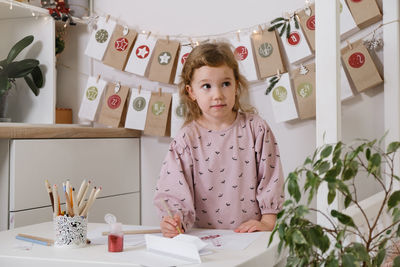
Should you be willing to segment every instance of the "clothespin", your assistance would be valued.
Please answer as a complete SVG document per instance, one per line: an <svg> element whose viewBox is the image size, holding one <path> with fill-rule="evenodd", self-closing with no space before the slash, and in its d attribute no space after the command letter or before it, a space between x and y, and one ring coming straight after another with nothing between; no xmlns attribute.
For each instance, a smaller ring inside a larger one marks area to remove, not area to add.
<svg viewBox="0 0 400 267"><path fill-rule="evenodd" d="M278 67L277 72L277 76L279 80L281 77L280 71Z"/></svg>
<svg viewBox="0 0 400 267"><path fill-rule="evenodd" d="M151 33L151 32L150 30L147 34L146 40L147 39L150 37Z"/></svg>
<svg viewBox="0 0 400 267"><path fill-rule="evenodd" d="M167 44L169 44L169 35L166 36Z"/></svg>
<svg viewBox="0 0 400 267"><path fill-rule="evenodd" d="M239 29L236 34L237 36L238 41L240 42L240 29Z"/></svg>
<svg viewBox="0 0 400 267"><path fill-rule="evenodd" d="M101 76L100 73L97 77L96 82L97 83L98 83Z"/></svg>
<svg viewBox="0 0 400 267"><path fill-rule="evenodd" d="M110 18L110 15L107 15L106 18L106 22L107 24Z"/></svg>
<svg viewBox="0 0 400 267"><path fill-rule="evenodd" d="M259 26L258 24L258 29L261 34L263 33L263 29L260 24Z"/></svg>
<svg viewBox="0 0 400 267"><path fill-rule="evenodd" d="M140 84L138 87L138 94L140 95L142 87Z"/></svg>
<svg viewBox="0 0 400 267"><path fill-rule="evenodd" d="M120 90L121 86L120 82L118 82L115 87L114 90L114 91L117 95Z"/></svg>
<svg viewBox="0 0 400 267"><path fill-rule="evenodd" d="M192 39L190 36L188 39L190 43L190 45L193 49L194 48L194 44Z"/></svg>
<svg viewBox="0 0 400 267"><path fill-rule="evenodd" d="M350 42L348 41L350 40L346 40L348 48L351 50L353 49L353 48Z"/></svg>
<svg viewBox="0 0 400 267"><path fill-rule="evenodd" d="M160 98L162 95L162 91L161 86L160 88L158 88Z"/></svg>
<svg viewBox="0 0 400 267"><path fill-rule="evenodd" d="M129 29L127 25L124 25L123 28L123 36L125 36L129 33Z"/></svg>

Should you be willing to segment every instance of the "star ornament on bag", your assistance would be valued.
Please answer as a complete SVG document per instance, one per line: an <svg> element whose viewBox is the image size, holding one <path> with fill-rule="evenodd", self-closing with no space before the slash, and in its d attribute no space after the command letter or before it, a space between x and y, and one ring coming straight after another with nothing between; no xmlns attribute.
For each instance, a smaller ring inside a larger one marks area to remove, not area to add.
<svg viewBox="0 0 400 267"><path fill-rule="evenodd" d="M119 39L115 41L115 48L117 51L121 51L121 52L126 50L128 46L128 40L125 38L119 38Z"/></svg>
<svg viewBox="0 0 400 267"><path fill-rule="evenodd" d="M136 51L136 53L137 57L143 59L147 57L150 51L149 47L145 45L141 45L143 46L138 47Z"/></svg>
<svg viewBox="0 0 400 267"><path fill-rule="evenodd" d="M171 57L171 54L168 52L162 52L159 56L158 58L159 64L163 65L167 65L170 61Z"/></svg>

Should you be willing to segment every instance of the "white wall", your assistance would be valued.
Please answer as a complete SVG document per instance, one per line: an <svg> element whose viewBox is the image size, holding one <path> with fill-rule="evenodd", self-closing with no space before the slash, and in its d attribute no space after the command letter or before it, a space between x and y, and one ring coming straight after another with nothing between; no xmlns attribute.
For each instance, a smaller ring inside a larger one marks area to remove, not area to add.
<svg viewBox="0 0 400 267"><path fill-rule="evenodd" d="M100 15L110 14L112 18L118 19L119 23L126 24L138 30L146 30L161 36L182 34L192 36L219 34L245 28L269 21L276 17L281 16L284 11L293 11L299 8L304 4L304 0L263 1L251 0L245 2L237 0L170 1L156 0L139 1L119 0L110 1L102 0L94 0L94 11ZM83 54L88 36L88 30L82 26L70 28L67 38L66 51L59 57L58 66L58 93L57 102L59 107L72 107L74 114L74 122L78 121L76 117L88 74L101 74L108 81L119 81L123 84L137 87L140 83L145 89L156 90L159 84L131 74L118 71L97 62L90 64L91 60ZM261 112L262 117L267 120L274 132L280 146L281 155L285 175L302 163L306 157L314 151L315 145L315 120L296 121L276 124L268 100L264 94L265 88L260 83L251 85L250 102L256 106L266 106L266 112ZM383 97L382 88L375 88L344 102L342 106L342 117L343 140L347 142L357 137L366 138L378 138L383 135ZM141 139L142 205L142 224L153 225L158 225L158 219L152 204L153 191L158 177L161 164L171 139L145 136ZM360 190L362 194L361 199L376 191L375 186L371 185ZM177 90L173 87L162 85L163 90L171 92ZM350 38L356 40L371 29Z"/></svg>

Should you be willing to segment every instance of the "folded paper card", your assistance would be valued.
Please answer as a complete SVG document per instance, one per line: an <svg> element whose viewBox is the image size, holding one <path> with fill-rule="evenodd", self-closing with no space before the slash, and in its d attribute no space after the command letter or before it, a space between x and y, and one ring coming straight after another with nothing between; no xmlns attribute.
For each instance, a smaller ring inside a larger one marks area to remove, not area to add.
<svg viewBox="0 0 400 267"><path fill-rule="evenodd" d="M198 237L184 234L181 234L172 239L170 238L161 237L156 235L145 235L146 245L147 250L150 252L170 257L179 259L188 263L201 263L200 252L202 250L208 245Z"/></svg>

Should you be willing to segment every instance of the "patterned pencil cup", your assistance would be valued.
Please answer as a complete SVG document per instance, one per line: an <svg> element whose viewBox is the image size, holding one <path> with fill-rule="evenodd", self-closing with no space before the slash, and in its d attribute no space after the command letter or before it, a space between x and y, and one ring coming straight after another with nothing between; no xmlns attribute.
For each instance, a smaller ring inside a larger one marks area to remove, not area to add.
<svg viewBox="0 0 400 267"><path fill-rule="evenodd" d="M55 237L55 241L54 243L55 247L77 248L86 246L87 236L87 218L80 216L68 217L70 216L56 216L54 219Z"/></svg>

